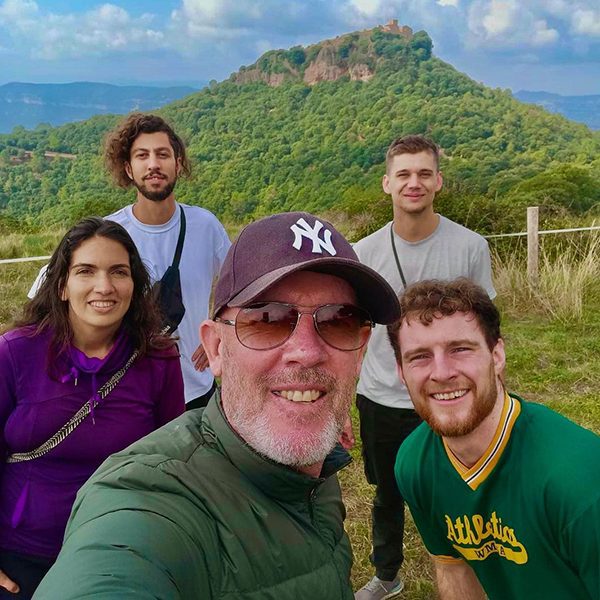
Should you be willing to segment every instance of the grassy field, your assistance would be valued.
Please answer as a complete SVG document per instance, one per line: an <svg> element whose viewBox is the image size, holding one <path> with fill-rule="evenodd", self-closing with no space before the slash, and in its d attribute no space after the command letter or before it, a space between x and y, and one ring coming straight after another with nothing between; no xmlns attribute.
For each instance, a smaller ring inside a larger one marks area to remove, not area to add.
<svg viewBox="0 0 600 600"><path fill-rule="evenodd" d="M525 279L523 262L517 256L494 259L494 274L498 295L498 303L503 314L503 329L507 351L507 387L529 400L543 403L593 431L600 433L600 354L597 349L600 332L600 245L597 237L591 237L583 246L569 249L542 256L539 287L531 288ZM370 549L370 512L373 489L364 481L359 440L352 452L355 461L340 475L348 515L346 525L353 545L355 560L352 577L356 589L373 576L368 557ZM406 590L402 597L408 600L435 598L430 562L409 515L405 543L406 560L401 573L406 582ZM32 281L42 263L22 263L14 265L0 265L0 327L6 326L18 312ZM15 239L5 248L0 247L0 257L48 254L58 237L51 235L28 244L25 252L23 242ZM356 433L358 429L357 415L354 408L353 415Z"/></svg>

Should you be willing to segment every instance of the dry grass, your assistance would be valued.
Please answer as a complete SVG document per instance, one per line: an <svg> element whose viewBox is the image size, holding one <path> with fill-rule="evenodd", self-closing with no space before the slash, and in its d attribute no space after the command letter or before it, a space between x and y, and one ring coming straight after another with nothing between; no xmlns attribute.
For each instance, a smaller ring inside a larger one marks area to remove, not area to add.
<svg viewBox="0 0 600 600"><path fill-rule="evenodd" d="M355 406L353 409L353 422L357 443L352 452L353 462L339 474L347 513L347 519L345 525L353 547L354 559L352 574L353 589L358 589L373 577L374 572L369 560L371 547L370 516L374 487L367 483L364 475L360 441L358 434L358 414ZM405 582L405 591L401 597L412 600L423 600L435 598L433 582L433 572L431 562L407 508L406 515L406 528L404 542L405 561L400 574Z"/></svg>
<svg viewBox="0 0 600 600"><path fill-rule="evenodd" d="M43 256L50 255L58 244L65 232L61 230L49 232L24 234L14 233L4 233L0 238L0 258L18 258L30 256Z"/></svg>
<svg viewBox="0 0 600 600"><path fill-rule="evenodd" d="M593 302L599 298L589 298L590 295L598 295L598 282L600 278L600 233L592 232L578 244L566 242L555 242L546 249L543 245L540 253L539 270L539 279L537 285L530 281L526 272L526 264L521 252L515 251L501 258L497 253L493 255L495 284L504 309L509 315L516 316L529 312L545 315L562 322L569 322L582 319L586 300Z"/></svg>
<svg viewBox="0 0 600 600"><path fill-rule="evenodd" d="M19 315L22 306L27 300L27 294L43 262L29 262L27 263L5 264L0 265L0 330L4 329L11 322Z"/></svg>

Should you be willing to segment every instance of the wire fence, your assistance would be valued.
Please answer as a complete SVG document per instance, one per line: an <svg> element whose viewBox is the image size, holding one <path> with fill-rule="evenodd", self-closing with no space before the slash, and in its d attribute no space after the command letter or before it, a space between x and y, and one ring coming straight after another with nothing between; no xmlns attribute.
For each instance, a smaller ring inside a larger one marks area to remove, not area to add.
<svg viewBox="0 0 600 600"><path fill-rule="evenodd" d="M49 260L51 256L35 256L33 257L12 258L10 259L0 259L0 264L18 263L38 261Z"/></svg>
<svg viewBox="0 0 600 600"><path fill-rule="evenodd" d="M537 231L538 235L548 234L567 233L575 232L588 231L600 230L600 226L590 226L592 227L570 228L564 229L542 230ZM528 235L528 232L520 232L516 233L497 234L487 235L483 236L487 239L499 238L514 237L524 237Z"/></svg>
<svg viewBox="0 0 600 600"><path fill-rule="evenodd" d="M563 229L541 230L537 231L537 235L568 233L600 230L600 226L589 226L591 227L569 228ZM33 257L28 257L4 259L0 259L0 264L5 264L38 261L49 260L51 256L35 256ZM495 239L513 237L525 237L531 234L526 231L524 232L497 234L485 235L485 239Z"/></svg>

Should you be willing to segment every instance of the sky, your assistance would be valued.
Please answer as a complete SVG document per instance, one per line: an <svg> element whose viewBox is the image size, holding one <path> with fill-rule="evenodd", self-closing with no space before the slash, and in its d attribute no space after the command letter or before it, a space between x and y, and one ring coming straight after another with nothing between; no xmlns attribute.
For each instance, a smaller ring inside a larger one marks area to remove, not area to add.
<svg viewBox="0 0 600 600"><path fill-rule="evenodd" d="M120 0L104 3L93 0L0 0L0 85L11 81L54 83L77 81L97 81L121 84L183 84L199 86L210 80L223 81L242 65L252 64L266 50L309 44L357 30L371 28L394 18L400 23L430 33L437 56L487 86L523 90L542 90L567 95L600 94L600 0L135 0Z"/></svg>

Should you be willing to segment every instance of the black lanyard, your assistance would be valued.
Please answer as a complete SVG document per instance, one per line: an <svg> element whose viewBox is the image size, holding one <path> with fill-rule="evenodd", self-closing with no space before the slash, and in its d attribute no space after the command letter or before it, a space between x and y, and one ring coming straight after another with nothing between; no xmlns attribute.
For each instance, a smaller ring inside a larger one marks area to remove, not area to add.
<svg viewBox="0 0 600 600"><path fill-rule="evenodd" d="M394 256L400 277L404 288L408 287L407 286L405 278L399 259L395 243L394 237L393 226L393 221L390 225L390 239L393 251Z"/></svg>

